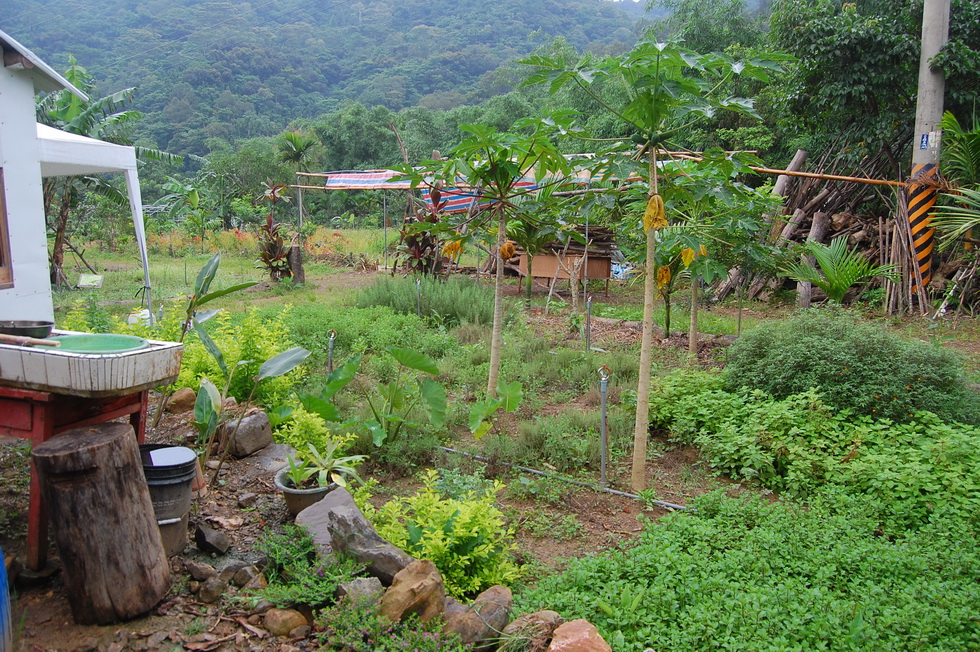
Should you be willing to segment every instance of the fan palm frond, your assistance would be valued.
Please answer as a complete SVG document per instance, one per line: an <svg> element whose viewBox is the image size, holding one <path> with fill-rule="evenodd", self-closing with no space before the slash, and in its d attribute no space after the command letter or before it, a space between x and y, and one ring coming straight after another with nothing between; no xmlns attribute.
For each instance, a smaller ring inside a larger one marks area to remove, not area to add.
<svg viewBox="0 0 980 652"><path fill-rule="evenodd" d="M841 236L833 239L829 246L813 241L804 246L804 250L815 259L820 271L809 265L801 263L795 263L783 268L782 273L795 280L802 282L809 282L823 290L831 301L841 302L849 289L854 285L866 279L881 277L897 283L897 269L895 265L874 265L855 248L848 251L846 236Z"/></svg>

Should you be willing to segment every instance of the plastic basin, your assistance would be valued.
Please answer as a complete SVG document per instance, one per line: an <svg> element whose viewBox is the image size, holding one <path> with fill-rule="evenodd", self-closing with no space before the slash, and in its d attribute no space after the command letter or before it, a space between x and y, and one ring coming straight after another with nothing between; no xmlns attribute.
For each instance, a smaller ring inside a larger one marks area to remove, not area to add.
<svg viewBox="0 0 980 652"><path fill-rule="evenodd" d="M144 339L136 336L115 334L81 334L60 336L55 339L60 343L60 350L66 352L92 354L112 354L129 352L147 348L150 344Z"/></svg>

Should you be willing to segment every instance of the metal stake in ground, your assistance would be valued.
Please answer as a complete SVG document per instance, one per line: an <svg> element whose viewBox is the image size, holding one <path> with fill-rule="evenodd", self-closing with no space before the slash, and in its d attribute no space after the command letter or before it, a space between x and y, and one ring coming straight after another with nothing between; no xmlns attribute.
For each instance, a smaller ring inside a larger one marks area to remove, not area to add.
<svg viewBox="0 0 980 652"><path fill-rule="evenodd" d="M421 304L421 278L416 278L417 290L417 314L420 319L422 315Z"/></svg>
<svg viewBox="0 0 980 652"><path fill-rule="evenodd" d="M607 404L608 380L611 374L607 366L603 365L598 371L600 378L601 410L601 487L608 487L607 478L608 443L607 422Z"/></svg>
<svg viewBox="0 0 980 652"><path fill-rule="evenodd" d="M336 336L336 332L333 328L329 331L328 348L328 359L327 364L328 376L333 373L333 357L334 347Z"/></svg>
<svg viewBox="0 0 980 652"><path fill-rule="evenodd" d="M589 293L586 300L586 313L585 330L586 352L591 351L591 317L592 297Z"/></svg>

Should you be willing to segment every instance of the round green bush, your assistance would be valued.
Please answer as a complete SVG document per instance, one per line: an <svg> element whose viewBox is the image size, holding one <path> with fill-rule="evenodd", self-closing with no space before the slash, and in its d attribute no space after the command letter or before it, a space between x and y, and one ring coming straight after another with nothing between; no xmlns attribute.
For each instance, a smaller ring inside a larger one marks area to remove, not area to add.
<svg viewBox="0 0 980 652"><path fill-rule="evenodd" d="M977 395L966 387L959 360L954 352L927 343L900 339L872 324L859 322L855 317L839 308L803 310L789 320L766 324L745 334L729 350L725 375L726 390L735 391L743 387L765 391L778 400L816 387L826 404L834 408L901 422L908 421L915 410L929 410L944 419L973 424L980 423L980 402Z"/></svg>

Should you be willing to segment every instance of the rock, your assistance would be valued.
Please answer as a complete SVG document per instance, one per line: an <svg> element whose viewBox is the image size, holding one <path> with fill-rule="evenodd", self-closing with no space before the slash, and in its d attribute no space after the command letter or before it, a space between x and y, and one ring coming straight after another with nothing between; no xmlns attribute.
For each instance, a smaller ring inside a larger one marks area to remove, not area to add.
<svg viewBox="0 0 980 652"><path fill-rule="evenodd" d="M198 592L201 586L201 582L196 580L191 580L188 584L188 589L190 593L195 594Z"/></svg>
<svg viewBox="0 0 980 652"><path fill-rule="evenodd" d="M263 573L259 573L241 588L248 592L254 592L262 589L268 586L268 582Z"/></svg>
<svg viewBox="0 0 980 652"><path fill-rule="evenodd" d="M195 541L199 550L206 553L224 554L231 545L231 540L227 535L221 532L200 524L196 526L195 537Z"/></svg>
<svg viewBox="0 0 980 652"><path fill-rule="evenodd" d="M442 614L445 601L445 590L442 578L434 564L428 560L415 560L396 574L390 587L381 598L380 614L393 621L399 621L412 614L418 614L420 622L427 622Z"/></svg>
<svg viewBox="0 0 980 652"><path fill-rule="evenodd" d="M499 642L500 633L508 623L513 600L511 590L498 584L490 588L480 594L469 608L462 612L450 615L444 627L445 632L458 634L464 644L471 644L474 650L493 650Z"/></svg>
<svg viewBox="0 0 980 652"><path fill-rule="evenodd" d="M252 615L261 615L272 609L275 605L267 600L262 599L256 605L251 612Z"/></svg>
<svg viewBox="0 0 980 652"><path fill-rule="evenodd" d="M340 583L336 592L337 600L346 597L350 600L365 600L369 598L377 598L384 592L384 588L379 579L375 577L358 578L345 582Z"/></svg>
<svg viewBox="0 0 980 652"><path fill-rule="evenodd" d="M447 596L445 600L444 611L447 617L457 613L461 613L466 611L467 607L451 596Z"/></svg>
<svg viewBox="0 0 980 652"><path fill-rule="evenodd" d="M209 564L189 559L184 561L184 568L193 579L200 581L204 581L216 575L217 575L217 570Z"/></svg>
<svg viewBox="0 0 980 652"><path fill-rule="evenodd" d="M295 628L288 633L288 637L292 639L300 638L304 638L310 634L311 628L309 625L304 625Z"/></svg>
<svg viewBox="0 0 980 652"><path fill-rule="evenodd" d="M202 584L197 594L198 599L206 603L213 603L220 599L228 587L227 583L215 576L210 578Z"/></svg>
<svg viewBox="0 0 980 652"><path fill-rule="evenodd" d="M246 492L239 495L237 501L239 507L244 509L253 506L258 499L258 495L254 493Z"/></svg>
<svg viewBox="0 0 980 652"><path fill-rule="evenodd" d="M516 637L528 641L527 650L546 650L556 628L564 622L560 615L556 611L544 610L533 613L521 615L502 629L504 639Z"/></svg>
<svg viewBox="0 0 980 652"><path fill-rule="evenodd" d="M167 412L178 414L193 410L196 402L196 393L191 389L186 387L178 390L172 395L167 402L165 410Z"/></svg>
<svg viewBox="0 0 980 652"><path fill-rule="evenodd" d="M239 559L228 559L221 567L219 571L219 578L226 582L231 582L237 573L242 569L249 565L248 563Z"/></svg>
<svg viewBox="0 0 980 652"><path fill-rule="evenodd" d="M222 447L227 446L227 450L237 458L245 457L273 443L272 429L268 417L262 409L251 409L242 418L239 426L238 419L233 419L221 425L219 431L219 438Z"/></svg>
<svg viewBox="0 0 980 652"><path fill-rule="evenodd" d="M261 571L253 565L248 565L238 570L234 575L231 582L236 586L243 587L248 584L254 579L262 575Z"/></svg>
<svg viewBox="0 0 980 652"><path fill-rule="evenodd" d="M287 457L296 455L296 450L292 447L286 444L279 444L275 443L259 451L248 460L256 467L252 475L263 475L261 476L273 475L282 468L287 465Z"/></svg>
<svg viewBox="0 0 980 652"><path fill-rule="evenodd" d="M296 518L296 524L307 527L322 557L335 552L348 554L366 566L367 572L376 577L386 586L391 585L395 575L414 561L408 554L381 538L356 506L349 492L339 486L318 502L299 513Z"/></svg>
<svg viewBox="0 0 980 652"><path fill-rule="evenodd" d="M309 626L308 622L303 614L298 611L290 609L282 609L274 608L267 611L264 616L263 621L264 628L272 634L276 636L286 636L293 630L298 627Z"/></svg>
<svg viewBox="0 0 980 652"><path fill-rule="evenodd" d="M222 410L224 413L228 413L232 411L238 407L238 402L236 398L231 396L225 398L222 404Z"/></svg>
<svg viewBox="0 0 980 652"><path fill-rule="evenodd" d="M555 629L551 643L547 652L612 652L612 648L604 640L598 632L594 625L583 619L578 619L563 624Z"/></svg>

